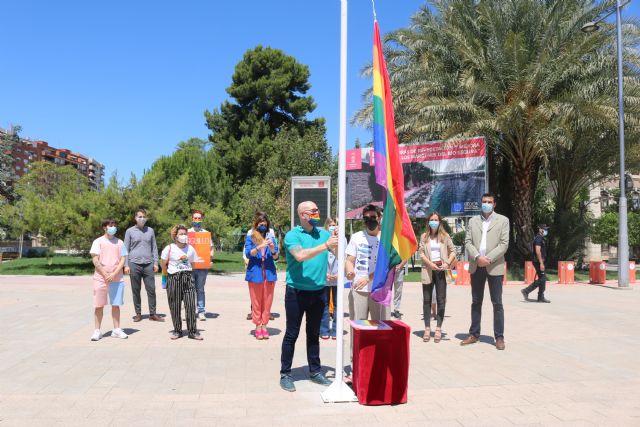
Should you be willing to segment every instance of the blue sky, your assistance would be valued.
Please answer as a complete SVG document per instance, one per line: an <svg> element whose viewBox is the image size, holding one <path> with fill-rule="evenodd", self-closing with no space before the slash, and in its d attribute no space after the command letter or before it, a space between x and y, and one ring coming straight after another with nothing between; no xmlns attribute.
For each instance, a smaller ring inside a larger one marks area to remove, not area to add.
<svg viewBox="0 0 640 427"><path fill-rule="evenodd" d="M203 115L205 109L213 110L224 101L234 68L246 50L260 44L281 49L310 67L311 94L316 100L317 108L313 115L327 118L327 138L335 153L338 145L340 0L269 0L223 1L191 0L187 1L149 0L99 2L89 1L59 1L3 0L0 30L3 64L0 68L0 127L16 124L23 126L22 136L45 140L54 146L68 148L97 159L106 165L107 178L114 170L124 180L133 172L139 177L159 156L170 154L178 143L191 137L206 138L208 134ZM361 106L361 92L372 83L359 77L359 70L371 59L373 19L370 0L350 0L349 10L348 110L349 118ZM405 26L424 1L414 0L378 0L375 5L382 33ZM371 138L366 130L348 127L348 145L358 137L364 142ZM625 8L625 14L638 16L640 0Z"/></svg>

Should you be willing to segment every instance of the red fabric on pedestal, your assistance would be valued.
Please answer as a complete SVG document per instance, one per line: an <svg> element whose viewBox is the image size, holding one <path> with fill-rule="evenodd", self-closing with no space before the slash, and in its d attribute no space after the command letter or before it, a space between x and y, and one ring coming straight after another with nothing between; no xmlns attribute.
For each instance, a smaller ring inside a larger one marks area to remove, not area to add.
<svg viewBox="0 0 640 427"><path fill-rule="evenodd" d="M377 330L353 329L353 388L361 404L370 405L398 404L407 402L410 327L401 321L384 321L392 328L388 330Z"/></svg>

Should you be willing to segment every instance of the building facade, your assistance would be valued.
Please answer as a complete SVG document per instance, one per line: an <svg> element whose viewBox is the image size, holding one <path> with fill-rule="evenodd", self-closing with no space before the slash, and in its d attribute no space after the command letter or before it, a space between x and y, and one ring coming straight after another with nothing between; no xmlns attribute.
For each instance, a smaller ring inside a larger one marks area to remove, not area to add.
<svg viewBox="0 0 640 427"><path fill-rule="evenodd" d="M33 162L44 161L56 164L61 166L70 165L88 178L90 189L99 190L103 188L104 178L104 166L96 160L72 151L68 149L51 147L47 142L39 140L32 140L25 138L20 138L20 142L14 147L11 154L14 160L13 165L15 174L19 178L28 172ZM6 133L1 128L0 133Z"/></svg>

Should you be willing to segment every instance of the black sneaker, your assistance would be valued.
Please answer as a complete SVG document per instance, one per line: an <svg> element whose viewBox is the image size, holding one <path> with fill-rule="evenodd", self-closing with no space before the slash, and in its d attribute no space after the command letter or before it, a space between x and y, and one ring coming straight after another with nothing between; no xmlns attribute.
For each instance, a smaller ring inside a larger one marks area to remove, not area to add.
<svg viewBox="0 0 640 427"><path fill-rule="evenodd" d="M539 298L538 298L537 302L542 303L550 303L551 301L543 297Z"/></svg>
<svg viewBox="0 0 640 427"><path fill-rule="evenodd" d="M295 392L296 390L292 377L289 375L281 375L280 382L280 387L284 390L290 392Z"/></svg>
<svg viewBox="0 0 640 427"><path fill-rule="evenodd" d="M522 294L525 301L529 300L528 299L528 294L525 289L521 289L521 294Z"/></svg>
<svg viewBox="0 0 640 427"><path fill-rule="evenodd" d="M310 380L315 383L321 385L330 385L331 381L326 378L322 373L317 373L310 376Z"/></svg>

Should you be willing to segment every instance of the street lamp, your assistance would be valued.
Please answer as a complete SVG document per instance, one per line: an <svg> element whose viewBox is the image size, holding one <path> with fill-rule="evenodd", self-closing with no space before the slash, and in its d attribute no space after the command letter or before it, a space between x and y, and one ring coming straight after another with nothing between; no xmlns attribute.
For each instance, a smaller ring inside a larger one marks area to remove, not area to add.
<svg viewBox="0 0 640 427"><path fill-rule="evenodd" d="M598 30L601 22L615 12L616 16L617 65L618 83L619 138L620 160L620 196L618 205L619 209L618 264L618 287L626 289L629 285L629 254L627 220L627 204L625 182L625 157L624 134L624 105L622 52L623 48L622 40L621 19L621 8L629 4L631 0L624 1L616 0L615 10L593 22L586 23L581 29L584 33L590 33Z"/></svg>

